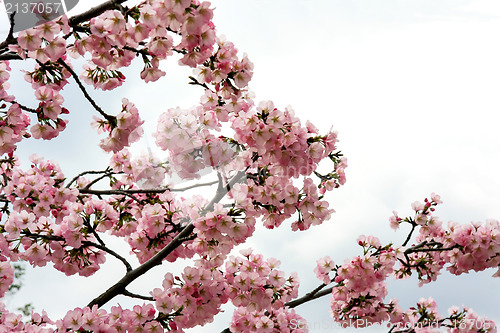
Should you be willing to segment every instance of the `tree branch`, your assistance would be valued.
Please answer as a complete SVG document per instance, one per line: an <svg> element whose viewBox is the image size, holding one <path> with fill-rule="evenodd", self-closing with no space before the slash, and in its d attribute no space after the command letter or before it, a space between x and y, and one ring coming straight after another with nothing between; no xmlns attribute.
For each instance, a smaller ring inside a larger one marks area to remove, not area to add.
<svg viewBox="0 0 500 333"><path fill-rule="evenodd" d="M17 104L22 110L32 113L36 113L35 114L38 112L34 109L30 108L23 105L18 102L13 102L13 104Z"/></svg>
<svg viewBox="0 0 500 333"><path fill-rule="evenodd" d="M155 193L159 194L163 193L167 191L174 192L182 192L191 189L204 186L210 186L218 183L218 181L212 181L214 182L209 182L196 184L182 188L168 188L142 189L116 190L96 190L85 188L79 190L81 194L107 195L115 195L120 194L124 195L133 194L144 194Z"/></svg>
<svg viewBox="0 0 500 333"><path fill-rule="evenodd" d="M163 260L179 246L181 245L185 238L190 236L194 229L194 225L190 222L178 233L174 239L155 255L142 265L129 272L115 284L106 291L97 297L88 304L89 307L96 305L100 307L116 296L123 293L128 285L154 267L162 264ZM217 191L213 199L206 206L203 211L203 214L213 209L214 205L222 199L226 195L227 191L224 189L221 191ZM238 182L246 172L240 171L233 178L229 183L232 186Z"/></svg>
<svg viewBox="0 0 500 333"><path fill-rule="evenodd" d="M114 251L105 246L89 241L84 240L83 242L82 240L82 245L95 247L96 248L105 252L113 256L122 262L126 268L127 272L132 270L132 268L130 264L126 259ZM63 237L51 235L47 235L35 234L30 232L26 232L24 235L31 238L40 238L45 239L51 241L61 241L65 242L65 239Z"/></svg>
<svg viewBox="0 0 500 333"><path fill-rule="evenodd" d="M109 168L103 171L85 171L79 174L72 179L66 186L66 188L69 188L74 182L78 180L78 178L88 174L101 174L106 173L110 171Z"/></svg>
<svg viewBox="0 0 500 333"><path fill-rule="evenodd" d="M416 223L412 222L412 224L411 222L412 228L405 241L402 245L402 246L406 246L410 240L413 233L416 227Z"/></svg>
<svg viewBox="0 0 500 333"><path fill-rule="evenodd" d="M110 0L99 5L85 12L75 16L71 17L68 21L70 26L74 27L81 23L89 20L94 17L96 17L108 10L116 9L120 9L120 4L125 2L128 0Z"/></svg>
<svg viewBox="0 0 500 333"><path fill-rule="evenodd" d="M132 297L130 298L135 298L148 301L154 301L154 298L150 296L145 296L129 292L130 291L124 290L121 294L125 296Z"/></svg>
<svg viewBox="0 0 500 333"><path fill-rule="evenodd" d="M111 169L109 171L95 179L87 184L84 189L88 189L93 185L100 181L101 180L105 178L113 175L114 174Z"/></svg>
<svg viewBox="0 0 500 333"><path fill-rule="evenodd" d="M106 113L99 107L88 93L80 80L78 76L68 64L61 59L57 60L73 77L85 97L90 103L94 108L97 111L112 125L115 121L115 117L111 116Z"/></svg>
<svg viewBox="0 0 500 333"><path fill-rule="evenodd" d="M103 251L113 256L122 262L126 268L127 273L128 272L133 270L129 262L123 257L114 251L105 246L91 242L87 241L83 241L82 244L86 245L90 245Z"/></svg>
<svg viewBox="0 0 500 333"><path fill-rule="evenodd" d="M209 182L196 184L182 188L175 188L169 189L171 193L172 192L182 192L191 189L199 187L208 186L210 186L218 183L218 181L211 181L213 182Z"/></svg>
<svg viewBox="0 0 500 333"><path fill-rule="evenodd" d="M293 308L312 300L331 294L334 287L336 287L337 286L333 286L327 289L323 290L320 290L327 286L323 284L322 284L315 289L309 293L308 293L302 297L286 303L285 305L291 308Z"/></svg>
<svg viewBox="0 0 500 333"><path fill-rule="evenodd" d="M7 36L5 40L1 43L0 44L0 49L4 49L8 47L8 45L12 44L17 42L17 40L13 35L13 31L15 23L14 21L14 17L16 13L14 10L9 16L10 28Z"/></svg>

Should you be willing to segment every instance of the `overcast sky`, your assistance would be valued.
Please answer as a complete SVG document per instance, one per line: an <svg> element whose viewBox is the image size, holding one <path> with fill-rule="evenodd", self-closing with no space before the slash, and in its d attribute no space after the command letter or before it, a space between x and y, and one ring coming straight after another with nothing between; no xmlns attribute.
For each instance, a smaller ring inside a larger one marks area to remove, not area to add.
<svg viewBox="0 0 500 333"><path fill-rule="evenodd" d="M284 223L278 231L258 230L249 243L266 256L279 258L286 273L297 271L302 281L301 295L320 284L312 271L318 258L329 255L338 263L361 253L355 243L359 234L371 234L387 242L402 243L406 237L405 230L394 232L388 227L388 218L395 209L402 217L411 213L410 204L435 192L441 195L444 202L435 213L445 222L451 220L463 223L500 217L500 130L499 101L500 81L500 3L496 0L387 0L381 1L341 0L273 0L217 0L212 2L216 8L214 21L220 34L224 34L255 63L255 75L249 87L255 92L257 101L271 99L279 109L291 105L302 120L310 120L325 133L331 126L339 132L340 147L348 159L347 184L327 197L336 211L331 220L304 233L289 232L289 223ZM442 315L452 305L465 305L499 323L500 279L490 278L495 270L455 277L445 273L433 284L418 289L415 279L391 282L388 296L399 299L404 308L414 305L420 297L435 297ZM108 158L95 147L99 139L90 129L89 122L94 112L74 87L65 89L66 105L72 111L68 130L53 142L27 141L19 147L20 157L25 158L34 152L59 161L66 175L71 177L83 168L103 169ZM28 273L25 288L8 303L13 307L24 302L33 302L37 310L44 308L55 318L62 316L69 308L84 305L119 278L112 273L123 269L110 258L109 265L90 279L68 278L47 268ZM155 127L156 116L172 106L189 107L197 103L202 90L187 85L188 68L179 68L172 58L164 65L168 75L157 83L147 85L137 80L138 72L128 71L129 83L112 93L92 92L97 102L112 113L118 110L122 96L127 96L143 112L148 132ZM329 323L328 297L296 308L310 323ZM167 264L156 270L151 278L136 282L134 288L145 293L168 271L178 269L180 265ZM191 330L195 332L216 332L228 325L228 313L210 326ZM13 82L12 93L19 95L24 84L21 76ZM134 146L134 152L147 148L144 141ZM331 332L333 329L316 329L311 332ZM121 304L132 304L119 298Z"/></svg>

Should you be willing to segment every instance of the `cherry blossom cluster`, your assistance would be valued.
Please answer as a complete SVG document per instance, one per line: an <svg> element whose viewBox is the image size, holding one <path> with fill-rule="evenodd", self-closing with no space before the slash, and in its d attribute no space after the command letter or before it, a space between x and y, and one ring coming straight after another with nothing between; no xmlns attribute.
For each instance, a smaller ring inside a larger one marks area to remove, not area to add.
<svg viewBox="0 0 500 333"><path fill-rule="evenodd" d="M12 205L12 210L2 226L4 232L1 236L0 243L2 254L13 260L23 259L29 262L34 266L44 266L50 261L54 262L54 267L68 275L77 274L85 276L93 274L105 260L103 253L83 243L95 241L95 231L105 232L113 227L119 217L117 212L104 201L91 199L82 204L76 202L78 190L63 187L64 176L56 163L32 156L31 160L32 164L28 171L24 171L15 166L16 161L12 161L12 168L5 168L3 176L10 181L2 189L3 195Z"/></svg>
<svg viewBox="0 0 500 333"><path fill-rule="evenodd" d="M79 331L88 332L163 332L163 329L157 321L154 321L156 312L152 304L144 304L142 305L136 305L131 309L124 309L120 306L113 306L109 312L102 309L98 309L97 306L92 307L78 308L69 311L62 320L56 320L55 325L60 332L64 332L68 331L75 332Z"/></svg>
<svg viewBox="0 0 500 333"><path fill-rule="evenodd" d="M66 16L64 16L56 21L50 21L32 28L19 32L17 39L18 45L10 45L10 49L16 52L20 57L24 59L28 58L37 60L38 63L44 64L48 62L56 62L66 54L66 39L59 35L60 33L69 34L70 30ZM54 84L58 82L50 82Z"/></svg>
<svg viewBox="0 0 500 333"><path fill-rule="evenodd" d="M459 333L497 332L497 327L493 321L485 317L478 316L472 309L464 307L461 312L458 307L454 306L448 309L449 317L443 317L439 315L436 302L431 298L422 298L417 302L416 307L412 307L403 314L400 321L393 324L392 332L402 333L412 330L417 333L436 332L442 332L445 328L447 332Z"/></svg>
<svg viewBox="0 0 500 333"><path fill-rule="evenodd" d="M443 255L444 259L452 265L446 268L453 274L458 275L472 271L481 271L490 268L498 268L495 276L500 276L500 223L496 220L487 220L486 223L474 223L463 225L459 225L455 223L448 223L449 232L445 232L444 247L456 247Z"/></svg>
<svg viewBox="0 0 500 333"><path fill-rule="evenodd" d="M64 120L58 117L63 113L69 113L69 111L62 106L64 99L57 89L53 89L46 86L40 86L35 92L36 98L40 101L37 109L38 119L38 123L34 125L30 128L33 138L38 139L50 140L58 136L66 127L68 120ZM55 84L54 87L58 87Z"/></svg>
<svg viewBox="0 0 500 333"><path fill-rule="evenodd" d="M293 310L285 306L281 308L273 308L267 311L252 311L244 307L237 308L233 315L232 321L230 325L231 332L235 332L248 333L255 332L272 333L276 332L291 333L305 333L309 331L305 326L301 324L307 321Z"/></svg>
<svg viewBox="0 0 500 333"><path fill-rule="evenodd" d="M209 113L205 113L202 107L198 107L187 110L181 110L180 108L170 109L160 116L155 134L156 142L159 147L164 150L168 150L170 157L168 161L170 173L174 173L184 179L188 179L199 178L203 170L208 168L212 170L216 168L222 168L234 157L235 153L229 144L223 140L223 137L216 137L209 131L213 129L218 130L221 126L216 117L214 112Z"/></svg>
<svg viewBox="0 0 500 333"><path fill-rule="evenodd" d="M214 316L220 312L220 306L228 301L227 295L225 291L226 284L223 275L219 270L215 270L201 266L189 267L184 268L183 275L174 277L171 273L167 273L162 285L163 289L159 288L154 289L151 294L155 300L156 309L160 312L160 322L167 324L169 328L177 332L183 332L183 329L205 324L212 321Z"/></svg>
<svg viewBox="0 0 500 333"><path fill-rule="evenodd" d="M146 82L155 81L166 73L159 69L159 61L164 59L175 51L184 55L179 63L195 67L202 64L211 67L216 66L221 67L227 79L232 78L239 85L251 77L251 66L247 60L239 61L228 54L235 48L219 46L220 53L217 57L213 55L214 45L216 41L214 25L211 21L213 13L209 3L185 0L176 2L152 0L144 2L125 11L110 10L84 24L77 27L70 26L66 16L20 32L15 43L9 44L9 49L22 59L36 59L35 70L26 72L26 80L31 83L40 102L38 108L30 111L36 113L38 122L31 129L34 138L52 139L65 129L67 121L57 117L62 113L69 113L61 104L63 100L59 92L67 82L67 78L73 75L77 79L67 56L71 54L74 58L85 57L88 52L91 56L82 73L83 80L88 84L103 90L111 90L124 83L125 77L118 69L129 66L135 57L140 55L144 62L144 68L140 75ZM114 134L100 145L104 150L116 152L130 143L127 132L132 132L134 128L120 125L120 114L116 125L113 116L106 115L106 121L98 121L100 125L110 132L116 127L120 133ZM0 70L1 76L0 81L2 98L13 102L15 97L7 95L8 82L8 62L4 62ZM18 129L13 135L6 129L4 152L13 152L12 144L18 142L23 136ZM182 37L176 46L171 34ZM8 127L15 127L15 123L11 122ZM140 121L136 120L136 128Z"/></svg>
<svg viewBox="0 0 500 333"><path fill-rule="evenodd" d="M260 154L259 165L275 164L281 173L290 177L296 177L309 174L316 169L317 163L327 156L336 149L335 145L337 141L336 132L331 132L326 136L319 136L317 128L308 122L305 128L301 126L300 120L296 118L292 109L288 108L283 111L276 109L271 101L261 102L257 108L256 112L242 111L233 114L231 121L231 126L235 132L235 141L248 146L251 151ZM270 151L270 154L263 154Z"/></svg>
<svg viewBox="0 0 500 333"><path fill-rule="evenodd" d="M0 258L0 297L4 297L5 293L9 290L10 285L13 283L14 277L14 270L11 265L9 260L7 260L3 254L2 254Z"/></svg>
<svg viewBox="0 0 500 333"><path fill-rule="evenodd" d="M178 200L170 191L149 198L143 194L142 198L151 203L138 206L136 201L131 199L125 201L122 197L111 203L120 214L125 217L119 224L115 225L111 231L112 235L125 236L133 252L141 263L143 263L152 257L173 240L178 233L191 219L191 217L197 215L204 207L206 200L200 196L196 196L185 200ZM188 240L178 247L164 259L173 262L179 258L190 258L194 255L194 251L189 246L194 240Z"/></svg>
<svg viewBox="0 0 500 333"><path fill-rule="evenodd" d="M6 105L0 105L0 154L9 154L11 157L16 147L16 143L20 142L23 137L29 137L30 135L26 130L30 123L30 119L28 115L21 110L18 104L13 104L6 110Z"/></svg>
<svg viewBox="0 0 500 333"><path fill-rule="evenodd" d="M336 269L336 274L333 281L337 284L333 289L331 303L331 310L334 320L340 323L348 323L361 318L363 325L369 325L389 320L394 320L394 308L397 307L397 301L391 300L389 304L384 304L384 299L387 294L386 281L387 277L393 272L393 267L396 261L396 255L394 250L391 246L382 247L377 237L370 236L361 236L358 240L358 244L364 248L364 255L356 257L350 260L346 259L345 263ZM326 282L324 275L326 273L322 273L323 281ZM324 267L326 265L320 262L320 265ZM321 271L326 272L325 267Z"/></svg>
<svg viewBox="0 0 500 333"><path fill-rule="evenodd" d="M246 88L253 75L253 64L245 54L240 61L237 56L238 51L232 42L227 41L223 38L216 38L218 49L213 57L211 57L208 62L196 68L194 72L200 83L214 84L218 95L225 99L232 99L240 96L239 89Z"/></svg>
<svg viewBox="0 0 500 333"><path fill-rule="evenodd" d="M248 181L246 188L241 187L237 189L256 204L257 213L264 216L264 225L269 228L277 227L285 220L297 212L299 217L292 225L292 230L305 230L328 219L333 210L328 209L328 202L320 200L320 195L345 183L344 169L347 165L345 159L335 155L337 138L335 132L331 132L325 136L320 136L317 129L310 122L304 129L289 108L284 113L273 107L272 102L262 103L256 111L250 109L252 103L247 103L243 97L237 104L245 108L240 111L231 111L219 112L215 110L204 111L207 105L181 113L181 109L171 109L161 115L156 134L156 141L159 147L171 153L170 165L182 178L191 178L199 176L199 171L209 166L232 170L242 170L247 167L250 173L246 176L254 179ZM335 171L327 175L321 175L320 192L311 178L304 178L302 191L295 187L291 176L296 177L311 174L323 158L329 158L334 162ZM213 136L208 130L218 130L221 126L221 122L229 121L236 134L235 139ZM212 107L216 108L218 97L207 89L205 93L206 103L213 103ZM243 150L236 155L227 143ZM243 207L248 215L253 208L246 204ZM269 150L272 154L263 154Z"/></svg>
<svg viewBox="0 0 500 333"><path fill-rule="evenodd" d="M298 296L299 279L294 272L286 279L285 272L278 270L280 262L272 257L265 261L262 255L253 253L251 249L240 251L244 258L231 256L225 265L226 269L225 278L228 285L228 295L232 302L237 308L234 313L230 328L234 332L305 332L293 327L292 323L303 321L302 317L296 314L293 309L288 308L285 304Z"/></svg>
<svg viewBox="0 0 500 333"><path fill-rule="evenodd" d="M232 248L237 245L245 242L247 238L251 236L255 229L255 219L251 215L241 216L240 212L232 209L229 211L220 204L215 204L213 211L207 213L206 215L193 220L194 230L198 237L188 247L201 256L205 256L212 259L214 265L220 265Z"/></svg>
<svg viewBox="0 0 500 333"><path fill-rule="evenodd" d="M45 311L42 312L42 314L34 313L31 314L30 322L23 322L23 318L21 314L17 314L9 311L6 307L4 303L0 302L0 331L5 333L10 332L41 333L54 333L53 327L49 326L55 323L49 319Z"/></svg>
<svg viewBox="0 0 500 333"><path fill-rule="evenodd" d="M111 156L110 166L115 173L124 173L124 176L119 179L121 180L114 185L118 188L123 185L132 186L135 184L142 188L154 188L164 184L166 175L170 167L163 165L166 164L154 156L147 156L143 154L137 157L133 158L128 149L125 148Z"/></svg>
<svg viewBox="0 0 500 333"><path fill-rule="evenodd" d="M332 282L329 274L333 271L335 271L337 267L335 265L333 261L329 256L325 256L325 257L318 259L316 263L316 267L313 270L319 280L320 279L326 285L330 284Z"/></svg>
<svg viewBox="0 0 500 333"><path fill-rule="evenodd" d="M305 128L301 126L300 121L293 115L293 111L288 108L283 112L274 107L273 102L262 102L256 111L248 110L230 114L231 126L235 132L235 141L245 146L245 150L234 159L239 163L249 168L247 193L253 202L257 204L258 212L264 215L264 225L269 228L277 227L285 220L297 212L299 217L292 225L292 230L306 230L312 225L316 225L329 218L333 210L328 209L328 202L322 201L321 197L327 189L332 189L341 185L345 181L343 169L347 166L344 160L337 156L334 152L337 139L335 132L331 132L324 136L319 135L317 130L312 124L307 123ZM335 171L327 175L316 174L320 179L320 193L312 178L304 177L302 189L297 188L292 177L308 176L317 168L317 164L326 157L334 161Z"/></svg>
<svg viewBox="0 0 500 333"><path fill-rule="evenodd" d="M215 34L214 27L211 21L213 13L209 3L186 0L172 2L168 1L149 0L124 12L118 11L108 11L90 20L85 37L75 32L78 36L72 46L72 54L76 57L83 56L88 52L92 57L83 74L84 80L96 88L107 90L111 90L124 83L125 77L118 69L129 66L133 59L140 55L144 62L144 68L139 76L147 82L155 81L166 74L159 67L159 61L171 55L174 50L185 55L180 60L181 64L194 67L205 62L212 54L215 41ZM169 32L182 36L179 44L174 46L174 41Z"/></svg>
<svg viewBox="0 0 500 333"><path fill-rule="evenodd" d="M449 332L496 332L496 327L494 322L486 318L480 318L471 310L467 308L460 312L456 306L449 310L450 317L443 318L439 315L435 301L431 298L427 299L421 299L416 306L404 311L398 304L397 299L391 299L388 303L384 302L387 291L385 279L394 274L398 277L398 272L393 270L397 260L404 257L403 248L393 249L390 245L382 247L378 239L372 236L361 236L358 240L358 244L363 247L364 255L347 261L341 266L334 264L329 256L318 260L315 270L317 276L326 286L332 282L337 283L332 287L331 312L334 320L344 327L353 326L358 328L371 326L389 321L392 326L391 332L407 332L412 329L416 332L440 332L440 328L447 327ZM330 272L334 272L334 277L330 278ZM463 323L467 322L467 326Z"/></svg>
<svg viewBox="0 0 500 333"><path fill-rule="evenodd" d="M3 61L1 62L0 63L0 100L12 100L12 96L11 95L10 97L6 90L10 88L10 84L8 81L10 77L10 73L9 73L11 70L9 61Z"/></svg>
<svg viewBox="0 0 500 333"><path fill-rule="evenodd" d="M489 319L484 316L482 317L476 313L472 309L465 307L461 312L458 307L454 306L448 309L450 324L447 326L449 331L453 333L458 332L470 333L475 332L489 332L493 333L497 332L497 327L494 321Z"/></svg>
<svg viewBox="0 0 500 333"><path fill-rule="evenodd" d="M145 122L140 117L137 109L134 104L124 97L122 103L122 110L118 115L110 120L103 120L96 117L95 116L93 125L98 131L100 133L109 133L108 138L102 139L99 145L104 151L109 152L111 151L115 153L130 145L132 143L140 139L143 133L141 125Z"/></svg>
<svg viewBox="0 0 500 333"><path fill-rule="evenodd" d="M280 265L280 261L272 258L265 260L261 254L256 254L250 249L241 251L243 258L231 256L225 265L226 271L225 277L228 284L228 294L233 304L237 307L243 307L251 311L260 312L266 310L282 308L285 303L297 297L298 295L299 280L295 273L286 279L284 272L277 269Z"/></svg>
<svg viewBox="0 0 500 333"><path fill-rule="evenodd" d="M18 104L14 103L14 96L8 94L7 90L10 86L9 81L11 68L8 61L0 62L0 102L4 101L12 103L8 109L6 104L0 104L0 155L7 154L12 155L16 147L16 143L20 142L23 137L30 137L26 130L30 123L30 117L21 110Z"/></svg>
<svg viewBox="0 0 500 333"><path fill-rule="evenodd" d="M417 243L407 249L403 249L404 253L400 261L401 265L396 271L396 276L401 279L411 275L414 270L418 275L420 285L436 280L442 269L447 265L447 270L456 275L472 271L480 271L490 268L499 267L494 276L500 276L500 224L497 220L488 220L484 223L459 224L455 222L449 222L446 230L437 216L432 215L435 206L441 202L439 195L431 194L431 200L425 199L423 203L415 201L412 205L416 217L402 219L395 213L390 219L391 226L397 228L400 223L408 222L414 227L419 227L419 232L416 238Z"/></svg>
<svg viewBox="0 0 500 333"><path fill-rule="evenodd" d="M20 168L17 161L13 161L9 168L5 169L2 173L9 181L1 189L3 193L12 205L13 211L6 226L9 230L11 239L17 238L19 231L25 229L16 229L15 225L9 226L15 220L14 216L21 214L33 214L35 218L54 216L58 222L61 222L63 217L68 215L69 203L75 202L78 192L76 189L69 189L62 186L65 178L57 162L47 161L36 155L31 155L31 165L29 169L25 171Z"/></svg>
<svg viewBox="0 0 500 333"><path fill-rule="evenodd" d="M281 328L283 332L289 332L290 321L301 318L284 306L285 302L297 297L299 281L295 275L285 278L284 272L278 270L279 262L274 259L264 260L261 255L253 254L251 250L241 252L245 257L231 257L225 264L226 270L224 274L214 267L213 263L204 259L198 260L195 267L186 267L180 277L167 272L161 288L154 289L151 293L155 301L155 306L159 313L157 320L169 329L180 332L184 329L210 322L215 315L220 311L220 306L230 300L236 306L231 327L240 332L249 332L259 330L271 332Z"/></svg>

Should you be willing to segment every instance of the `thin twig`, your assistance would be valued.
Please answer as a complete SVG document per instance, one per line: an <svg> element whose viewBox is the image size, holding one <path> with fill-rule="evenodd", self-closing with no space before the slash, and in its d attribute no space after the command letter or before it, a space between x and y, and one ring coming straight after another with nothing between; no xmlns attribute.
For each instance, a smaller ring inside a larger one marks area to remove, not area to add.
<svg viewBox="0 0 500 333"><path fill-rule="evenodd" d="M103 175L95 179L87 184L84 189L88 189L93 185L100 181L101 180L105 178L113 175L114 174L111 170L109 171Z"/></svg>
<svg viewBox="0 0 500 333"><path fill-rule="evenodd" d="M112 125L115 121L115 117L109 115L102 110L96 103L88 93L78 76L69 65L60 58L58 61L73 77L85 97L90 103L94 108L97 111Z"/></svg>
<svg viewBox="0 0 500 333"><path fill-rule="evenodd" d="M117 194L122 194L131 198L137 202L137 203L142 204L144 203L139 199L137 198L132 194L121 191L119 192L122 192Z"/></svg>
<svg viewBox="0 0 500 333"><path fill-rule="evenodd" d="M121 294L125 296L132 297L130 298L135 298L148 301L154 301L154 298L150 296L145 296L129 292L128 290L124 290Z"/></svg>
<svg viewBox="0 0 500 333"><path fill-rule="evenodd" d="M109 167L108 169L107 169L103 171L85 171L79 174L72 179L66 186L66 188L68 188L76 181L81 177L88 174L99 174L106 173L110 171ZM120 173L122 173L121 171Z"/></svg>
<svg viewBox="0 0 500 333"><path fill-rule="evenodd" d="M16 101L17 102L13 102L13 104L17 104L22 110L32 113L39 113L35 110L37 109L33 109L25 106Z"/></svg>
<svg viewBox="0 0 500 333"><path fill-rule="evenodd" d="M127 273L128 272L133 270L129 262L123 257L114 251L107 247L93 242L87 241L82 241L82 244L87 245L89 245L101 250L113 256L122 262L126 268Z"/></svg>
<svg viewBox="0 0 500 333"><path fill-rule="evenodd" d="M113 256L122 262L126 268L127 272L132 270L130 263L123 257L111 249L105 246L89 241L84 240L81 245L87 246L91 246L103 251ZM30 232L24 232L24 235L31 238L40 238L51 241L60 241L65 242L64 238L59 236L51 235L34 234Z"/></svg>
<svg viewBox="0 0 500 333"><path fill-rule="evenodd" d="M213 181L211 182L201 183L181 188L172 188L168 190L171 192L182 192L191 189L199 187L208 186L210 186L218 183L218 181Z"/></svg>
<svg viewBox="0 0 500 333"><path fill-rule="evenodd" d="M110 0L99 5L85 12L75 16L71 17L68 21L69 25L73 27L79 24L89 20L94 17L96 17L108 10L116 9L120 9L120 4L125 2L128 0Z"/></svg>
<svg viewBox="0 0 500 333"><path fill-rule="evenodd" d="M402 246L406 246L410 240L413 233L416 227L416 223L412 222L414 223L410 223L412 224L412 228L405 241L402 245Z"/></svg>

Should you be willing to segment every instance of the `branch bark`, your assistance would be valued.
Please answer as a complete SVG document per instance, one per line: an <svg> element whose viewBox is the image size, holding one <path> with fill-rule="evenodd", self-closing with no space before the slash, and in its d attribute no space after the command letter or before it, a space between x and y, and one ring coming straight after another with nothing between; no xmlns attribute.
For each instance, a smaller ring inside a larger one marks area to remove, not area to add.
<svg viewBox="0 0 500 333"><path fill-rule="evenodd" d="M71 17L68 21L69 25L73 27L81 23L89 20L94 17L98 16L108 10L116 9L120 9L120 4L125 2L128 0L110 0L99 5L81 14Z"/></svg>
<svg viewBox="0 0 500 333"><path fill-rule="evenodd" d="M87 100L88 100L95 110L99 112L110 124L114 124L115 120L115 117L109 115L103 111L101 107L99 107L86 90L86 89L80 80L78 76L68 64L61 59L57 61L71 74L74 79Z"/></svg>

